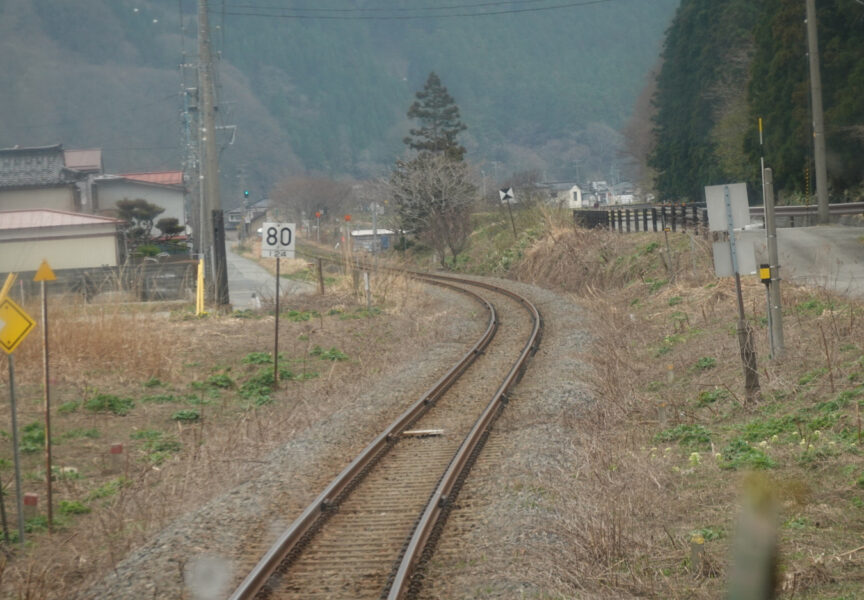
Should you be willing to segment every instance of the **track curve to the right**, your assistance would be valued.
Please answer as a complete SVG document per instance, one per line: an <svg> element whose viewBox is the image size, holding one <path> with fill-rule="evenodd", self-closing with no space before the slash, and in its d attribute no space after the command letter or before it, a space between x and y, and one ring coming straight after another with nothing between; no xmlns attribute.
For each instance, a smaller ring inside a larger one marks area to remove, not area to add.
<svg viewBox="0 0 864 600"><path fill-rule="evenodd" d="M441 518L436 512L455 490L445 474L457 467L465 467L461 454L474 452L478 441L468 442L467 437L479 427L487 428L506 400L506 391L518 378L530 353L534 351L539 340L539 313L525 299L491 285L436 276L436 281L448 280L446 285L471 289L484 288L482 293L495 307L492 315L498 331L470 366L410 428L427 434L400 434L390 441L389 447L340 498L338 506L323 508L329 512L317 531L309 533L253 596L237 592L231 598L318 599L348 599L403 598L410 591L413 571L419 564L435 523L427 520Z"/></svg>

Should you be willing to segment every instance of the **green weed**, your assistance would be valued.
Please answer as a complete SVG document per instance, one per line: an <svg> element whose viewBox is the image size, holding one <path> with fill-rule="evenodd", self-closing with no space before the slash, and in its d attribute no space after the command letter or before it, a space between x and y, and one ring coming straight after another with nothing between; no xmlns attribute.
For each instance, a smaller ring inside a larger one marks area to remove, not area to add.
<svg viewBox="0 0 864 600"><path fill-rule="evenodd" d="M348 360L348 356L333 346L328 351L316 345L309 355L318 357L323 360L340 361Z"/></svg>
<svg viewBox="0 0 864 600"><path fill-rule="evenodd" d="M711 438L711 432L701 425L690 425L682 424L673 428L667 429L657 434L654 438L655 442L673 442L677 441L679 445L690 448L710 448Z"/></svg>
<svg viewBox="0 0 864 600"><path fill-rule="evenodd" d="M110 394L99 394L84 403L84 408L90 412L111 413L120 416L125 416L134 408L135 404L131 398L124 398Z"/></svg>
<svg viewBox="0 0 864 600"><path fill-rule="evenodd" d="M743 438L736 438L729 443L721 452L721 460L720 467L726 469L738 469L742 468L755 469L766 469L773 468L776 464L763 450L750 446Z"/></svg>
<svg viewBox="0 0 864 600"><path fill-rule="evenodd" d="M172 414L171 419L179 422L183 422L187 423L194 422L200 420L201 416L199 411L195 409L186 409L175 412L176 413Z"/></svg>

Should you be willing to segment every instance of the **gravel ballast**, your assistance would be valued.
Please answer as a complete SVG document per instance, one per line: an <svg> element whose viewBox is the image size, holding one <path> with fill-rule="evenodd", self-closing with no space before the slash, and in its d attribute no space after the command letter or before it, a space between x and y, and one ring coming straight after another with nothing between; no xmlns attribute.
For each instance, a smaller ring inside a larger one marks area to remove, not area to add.
<svg viewBox="0 0 864 600"><path fill-rule="evenodd" d="M374 377L355 385L340 409L307 428L276 451L263 458L248 480L177 520L117 565L111 575L79 594L78 598L224 598L243 576L234 559L253 531L260 533L258 542L270 543L342 467L394 416L424 391L452 364L455 350L472 342L485 322L466 327L460 316L475 309L462 294L435 291L436 306L454 315L453 319L437 319L450 327L437 332L437 343L416 352L405 352L403 362L391 362ZM531 531L535 513L526 509L525 488L514 488L513 481L525 481L529 474L554 464L568 433L558 425L563 417L586 401L587 393L579 380L581 367L577 356L584 351L586 336L581 332L579 307L560 294L513 282L500 282L535 301L545 321L542 344L501 418L463 491L449 521L422 594L427 598L505 597L537 588L519 575L520 540ZM276 506L288 507L285 520L263 526L258 521ZM481 565L464 563L464 554L481 551L484 557ZM447 531L459 531L458 541L449 543ZM447 578L435 576L447 570Z"/></svg>

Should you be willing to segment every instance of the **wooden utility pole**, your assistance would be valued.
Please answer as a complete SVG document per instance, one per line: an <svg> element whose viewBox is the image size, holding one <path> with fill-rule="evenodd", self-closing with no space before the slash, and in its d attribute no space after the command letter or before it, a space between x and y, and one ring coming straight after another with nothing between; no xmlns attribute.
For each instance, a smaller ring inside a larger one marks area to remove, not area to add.
<svg viewBox="0 0 864 600"><path fill-rule="evenodd" d="M816 9L814 0L806 0L806 14L810 83L815 168L816 174L816 192L818 204L818 224L826 224L830 222L829 212L824 124L824 114L822 102L822 89L819 60Z"/></svg>

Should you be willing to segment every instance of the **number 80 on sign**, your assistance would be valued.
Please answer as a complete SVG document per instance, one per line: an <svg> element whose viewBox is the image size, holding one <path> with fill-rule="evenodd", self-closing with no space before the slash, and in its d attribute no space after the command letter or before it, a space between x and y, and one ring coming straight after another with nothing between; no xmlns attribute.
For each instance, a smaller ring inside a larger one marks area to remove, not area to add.
<svg viewBox="0 0 864 600"><path fill-rule="evenodd" d="M295 258L295 224L291 223L264 223L262 228L261 253L261 257L282 258Z"/></svg>

